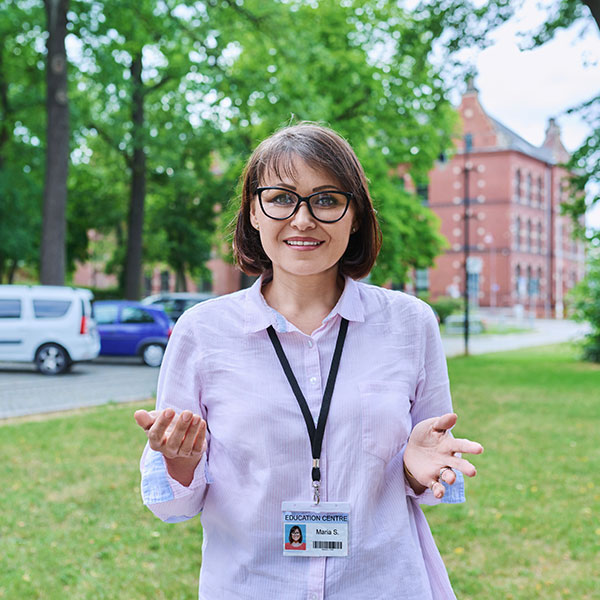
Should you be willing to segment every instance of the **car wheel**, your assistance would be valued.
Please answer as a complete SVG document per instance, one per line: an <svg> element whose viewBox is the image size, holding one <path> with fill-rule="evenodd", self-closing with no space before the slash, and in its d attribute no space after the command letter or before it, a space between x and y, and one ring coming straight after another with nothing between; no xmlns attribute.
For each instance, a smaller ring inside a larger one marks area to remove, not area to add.
<svg viewBox="0 0 600 600"><path fill-rule="evenodd" d="M69 356L63 348L55 344L46 344L37 351L35 359L36 366L41 373L47 375L55 375L62 374L68 371L71 365Z"/></svg>
<svg viewBox="0 0 600 600"><path fill-rule="evenodd" d="M165 350L164 346L157 344L149 344L143 348L142 357L145 364L152 367L157 367L161 365Z"/></svg>

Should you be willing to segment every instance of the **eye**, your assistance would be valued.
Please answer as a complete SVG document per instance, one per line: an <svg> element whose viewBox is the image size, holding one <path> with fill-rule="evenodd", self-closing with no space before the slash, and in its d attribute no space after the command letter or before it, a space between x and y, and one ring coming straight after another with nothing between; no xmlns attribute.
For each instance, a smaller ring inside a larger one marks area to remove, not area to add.
<svg viewBox="0 0 600 600"><path fill-rule="evenodd" d="M271 204L278 206L288 206L296 204L296 198L292 194L281 191L274 190L270 190L263 193L263 200Z"/></svg>
<svg viewBox="0 0 600 600"><path fill-rule="evenodd" d="M313 206L320 208L331 208L338 207L342 202L342 195L332 192L324 192L312 198L312 202Z"/></svg>

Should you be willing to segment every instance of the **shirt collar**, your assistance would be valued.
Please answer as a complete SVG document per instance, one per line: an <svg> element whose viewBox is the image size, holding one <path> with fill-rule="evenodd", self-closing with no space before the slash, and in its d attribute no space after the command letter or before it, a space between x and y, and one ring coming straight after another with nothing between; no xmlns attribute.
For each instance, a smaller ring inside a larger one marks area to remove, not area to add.
<svg viewBox="0 0 600 600"><path fill-rule="evenodd" d="M286 331L285 320L278 312L267 304L261 292L264 276L261 276L248 290L245 298L244 333L254 333L267 328L271 325L278 331ZM351 277L346 277L344 290L336 305L323 321L324 323L338 315L348 320L361 322L365 321L364 310L360 295L359 285Z"/></svg>

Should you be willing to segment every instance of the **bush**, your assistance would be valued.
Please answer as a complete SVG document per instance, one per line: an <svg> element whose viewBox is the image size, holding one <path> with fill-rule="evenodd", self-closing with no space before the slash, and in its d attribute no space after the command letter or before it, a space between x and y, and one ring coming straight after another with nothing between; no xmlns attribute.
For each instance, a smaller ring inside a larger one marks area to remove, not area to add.
<svg viewBox="0 0 600 600"><path fill-rule="evenodd" d="M573 288L570 294L570 298L575 319L579 321L586 321L592 326L592 332L585 336L583 343L583 356L585 360L593 362L600 362L600 254L597 253L590 258L589 270L586 277Z"/></svg>
<svg viewBox="0 0 600 600"><path fill-rule="evenodd" d="M445 323L446 318L458 311L462 308L463 304L462 300L460 298L456 298L445 296L440 296L434 301L429 303L438 315L441 323Z"/></svg>
<svg viewBox="0 0 600 600"><path fill-rule="evenodd" d="M95 288L87 287L94 295L94 300L108 300L123 299L123 295L118 287L104 288Z"/></svg>

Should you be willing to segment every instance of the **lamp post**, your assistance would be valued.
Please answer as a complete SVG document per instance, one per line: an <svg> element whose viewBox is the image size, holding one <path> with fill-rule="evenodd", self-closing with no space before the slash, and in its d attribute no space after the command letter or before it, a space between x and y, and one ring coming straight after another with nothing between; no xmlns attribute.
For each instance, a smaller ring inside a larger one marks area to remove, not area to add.
<svg viewBox="0 0 600 600"><path fill-rule="evenodd" d="M469 158L472 147L472 134L465 134L464 137L464 221L464 352L465 356L469 356L469 259L469 223L470 213L469 180L471 165Z"/></svg>

